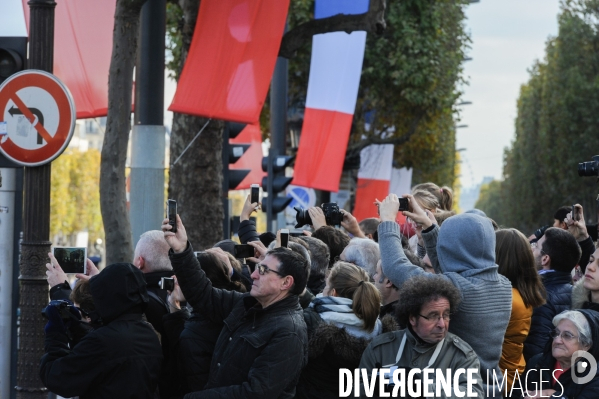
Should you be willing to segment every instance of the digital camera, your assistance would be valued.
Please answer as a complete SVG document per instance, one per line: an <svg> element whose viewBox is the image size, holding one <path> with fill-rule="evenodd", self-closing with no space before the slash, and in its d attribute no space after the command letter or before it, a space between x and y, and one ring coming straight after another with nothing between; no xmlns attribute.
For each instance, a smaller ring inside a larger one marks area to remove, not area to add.
<svg viewBox="0 0 599 399"><path fill-rule="evenodd" d="M337 204L338 203L325 203L320 206L324 213L326 220L327 225L332 226L339 226L343 219L343 214ZM299 207L293 207L297 211L296 218L297 223L295 228L299 228L305 225L312 225L312 221L307 209Z"/></svg>

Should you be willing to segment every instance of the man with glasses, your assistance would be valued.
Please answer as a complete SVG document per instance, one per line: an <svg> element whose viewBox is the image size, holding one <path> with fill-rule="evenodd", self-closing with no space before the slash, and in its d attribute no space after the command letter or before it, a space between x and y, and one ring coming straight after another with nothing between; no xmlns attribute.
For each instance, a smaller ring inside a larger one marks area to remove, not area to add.
<svg viewBox="0 0 599 399"><path fill-rule="evenodd" d="M286 248L276 248L267 252L251 275L253 282L249 295L214 288L202 270L190 244L181 220L177 215L177 232L173 234L167 218L163 222L162 228L166 240L171 248L169 254L173 268L184 296L194 309L215 322L225 322L214 349L208 382L203 391L194 393L193 398L210 397L236 397L293 398L302 367L307 363L307 330L297 296L305 290L310 268L309 262L298 254Z"/></svg>
<svg viewBox="0 0 599 399"><path fill-rule="evenodd" d="M458 370L476 369L469 382L467 372L458 376L461 391L466 398L468 383L479 398L483 396L482 379L479 372L480 366L477 354L466 342L448 331L452 313L457 310L460 300L460 292L451 282L440 276L416 276L406 281L399 291L399 299L396 309L396 318L407 328L381 335L373 339L363 354L359 367L366 370L369 376L373 368L404 369L406 377L412 369L419 369L418 376L411 380L416 384L424 384L423 372L427 369L433 369L444 374L449 371L452 383ZM424 397L425 388L434 394L435 372L428 386L413 387L415 391L420 391ZM387 391L394 389L392 382Z"/></svg>
<svg viewBox="0 0 599 399"><path fill-rule="evenodd" d="M581 257L581 249L575 237L568 231L554 227L550 227L545 231L543 236L536 242L531 244L533 254L537 268L547 293L546 303L533 310L530 329L528 336L524 343L523 354L527 362L535 355L542 353L545 346L551 338L550 334L553 328L552 320L557 314L570 309L572 289L571 280L571 273Z"/></svg>

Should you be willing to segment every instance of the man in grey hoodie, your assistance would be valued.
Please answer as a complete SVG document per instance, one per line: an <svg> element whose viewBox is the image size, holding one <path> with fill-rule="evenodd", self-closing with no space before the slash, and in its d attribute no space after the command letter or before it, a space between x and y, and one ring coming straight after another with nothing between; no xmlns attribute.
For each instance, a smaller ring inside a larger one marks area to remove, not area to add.
<svg viewBox="0 0 599 399"><path fill-rule="evenodd" d="M404 211L404 215L423 225L422 235L427 252L436 272L441 274L451 281L461 292L462 300L457 312L451 319L450 332L460 337L472 347L479 357L483 381L493 384L493 372L501 383L501 372L498 366L504 337L511 313L512 303L512 287L508 279L498 273L498 267L495 262L495 233L489 219L475 214L463 214L451 217L444 222L441 231L436 224L433 216L428 216L418 205L411 195L406 195L410 203L411 212ZM407 280L416 275L427 274L423 269L410 263L403 251L399 226L395 221L399 207L398 196L391 194L382 202L378 203L380 216L382 221L378 228L379 242L383 272L392 283L399 288ZM484 391L490 397L501 398L501 386L488 387L484 386Z"/></svg>

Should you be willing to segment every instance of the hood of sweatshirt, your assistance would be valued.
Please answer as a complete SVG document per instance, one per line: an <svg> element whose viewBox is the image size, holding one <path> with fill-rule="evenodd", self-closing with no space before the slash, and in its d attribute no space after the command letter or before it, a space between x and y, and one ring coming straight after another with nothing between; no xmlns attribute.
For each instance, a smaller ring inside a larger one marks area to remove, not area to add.
<svg viewBox="0 0 599 399"><path fill-rule="evenodd" d="M101 317L104 324L106 324L120 316L127 313L143 313L149 301L145 280L142 272L136 267L129 263L116 263L108 266L97 275L93 276L90 280L90 290L98 313Z"/></svg>
<svg viewBox="0 0 599 399"><path fill-rule="evenodd" d="M488 273L496 273L498 268L495 262L495 249L496 237L492 224L488 218L471 213L467 213L454 216L447 219L439 230L437 245L437 253L442 269L446 272L455 272L465 277Z"/></svg>

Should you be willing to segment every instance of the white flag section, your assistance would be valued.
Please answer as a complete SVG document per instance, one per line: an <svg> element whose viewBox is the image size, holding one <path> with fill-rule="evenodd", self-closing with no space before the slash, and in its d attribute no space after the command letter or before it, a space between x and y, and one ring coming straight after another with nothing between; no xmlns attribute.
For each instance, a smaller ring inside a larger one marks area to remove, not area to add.
<svg viewBox="0 0 599 399"><path fill-rule="evenodd" d="M349 34L342 32L337 32L315 35L313 39L312 56L306 103L306 108L333 111L353 115L355 110L366 42L366 32L361 31Z"/></svg>
<svg viewBox="0 0 599 399"><path fill-rule="evenodd" d="M0 3L0 37L27 37L28 33L26 28L24 12L22 0L2 0Z"/></svg>
<svg viewBox="0 0 599 399"><path fill-rule="evenodd" d="M392 174L392 166L394 145L390 144L386 144L384 145L370 145L362 150L360 154L360 168L358 172L358 179L369 179L390 181Z"/></svg>
<svg viewBox="0 0 599 399"><path fill-rule="evenodd" d="M392 168L390 188L389 193L394 193L399 196L411 193L412 179L412 174L413 168Z"/></svg>
<svg viewBox="0 0 599 399"><path fill-rule="evenodd" d="M360 168L358 172L358 180L356 188L356 197L353 215L360 221L366 218L373 217L377 217L377 210L374 204L375 199L383 200L388 195L392 173L392 168L394 145L389 144L383 145L371 145L363 149L360 154Z"/></svg>
<svg viewBox="0 0 599 399"><path fill-rule="evenodd" d="M336 192L338 189L357 98L366 41L366 31L349 33L335 32L313 36L312 57L303 125L295 167L293 184L323 190ZM315 5L315 19L325 18L340 14L361 14L367 12L369 7L369 0L316 0Z"/></svg>

